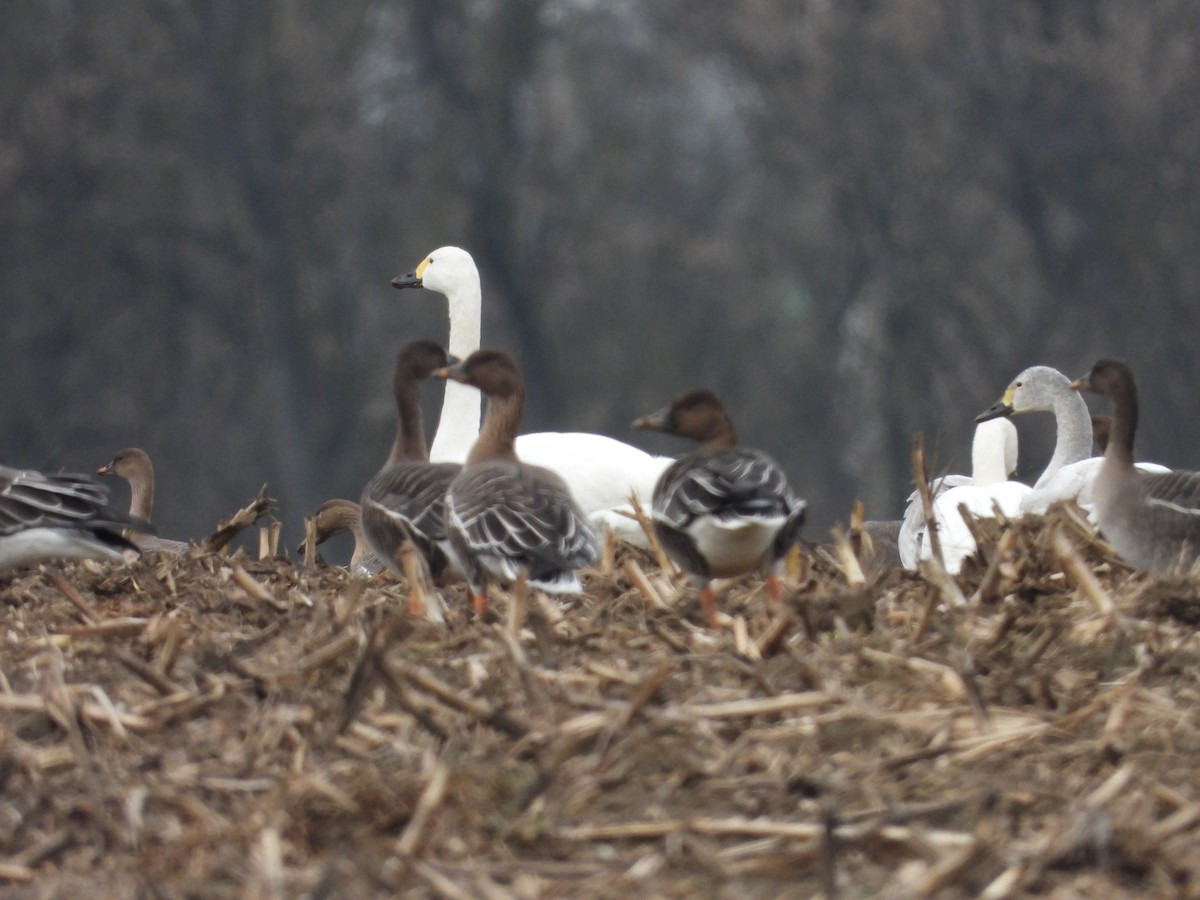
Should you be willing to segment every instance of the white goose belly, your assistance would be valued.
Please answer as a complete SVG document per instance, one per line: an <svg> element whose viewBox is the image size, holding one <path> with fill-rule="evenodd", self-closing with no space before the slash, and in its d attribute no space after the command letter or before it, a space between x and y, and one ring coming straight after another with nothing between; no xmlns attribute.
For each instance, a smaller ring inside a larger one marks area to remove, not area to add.
<svg viewBox="0 0 1200 900"><path fill-rule="evenodd" d="M756 520L724 521L708 517L700 517L684 529L708 564L713 577L733 577L758 567L770 550L779 530L786 520L781 516Z"/></svg>

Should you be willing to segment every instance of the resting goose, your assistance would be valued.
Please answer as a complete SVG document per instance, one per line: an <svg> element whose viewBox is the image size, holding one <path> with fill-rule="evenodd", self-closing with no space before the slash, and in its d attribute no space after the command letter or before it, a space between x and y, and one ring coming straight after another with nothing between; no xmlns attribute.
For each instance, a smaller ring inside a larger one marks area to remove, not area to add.
<svg viewBox="0 0 1200 900"><path fill-rule="evenodd" d="M567 483L577 502L596 526L613 530L620 538L645 547L645 536L630 514L629 495L635 491L643 502L651 496L657 478L673 460L649 454L628 444L600 434L573 432L543 432L518 436L515 449L523 461L555 471ZM410 273L391 280L395 288L425 288L446 295L450 317L449 354L464 359L480 347L481 293L479 273L469 252L450 245L433 251ZM430 459L437 462L464 462L479 432L481 400L479 393L461 384L448 383L436 434L430 449Z"/></svg>
<svg viewBox="0 0 1200 900"><path fill-rule="evenodd" d="M449 363L446 351L433 341L420 340L407 343L399 352L394 372L393 389L398 415L396 436L387 463L365 486L361 497L362 525L367 543L378 557L394 574L404 575L398 553L407 536L424 557L435 580L447 574L449 545L445 527L447 489L462 467L457 463L429 463L421 415L419 390L421 382Z"/></svg>
<svg viewBox="0 0 1200 900"><path fill-rule="evenodd" d="M513 359L501 351L485 349L434 373L437 377L476 387L489 398L483 426L459 474L452 481L446 496L446 524L452 563L465 574L476 615L483 616L489 582L513 583L523 570L530 585L551 593L568 593L582 590L575 569L594 563L599 556L595 533L562 478L552 471L520 460L514 446L524 403L524 382Z"/></svg>
<svg viewBox="0 0 1200 900"><path fill-rule="evenodd" d="M1093 424L1086 404L1077 391L1072 390L1070 379L1052 367L1034 366L1023 370L1007 388L1001 400L979 415L976 422L1028 412L1044 411L1053 413L1056 421L1056 441L1054 453L1042 474L1021 503L1021 512L1042 515L1053 502L1073 499L1086 511L1091 512L1093 506L1092 485L1102 462L1101 458L1092 456ZM1148 471L1168 471L1162 467L1152 464L1139 464Z"/></svg>
<svg viewBox="0 0 1200 900"><path fill-rule="evenodd" d="M861 560L864 571L872 575L878 575L902 565L899 550L899 539L904 520L869 520L862 522L861 529L869 542L869 548L864 546Z"/></svg>
<svg viewBox="0 0 1200 900"><path fill-rule="evenodd" d="M1015 426L1005 418L999 418L977 423L972 444L972 479L970 484L962 484L945 489L934 499L933 508L944 564L947 572L957 575L964 560L976 551L976 542L959 509L963 505L973 515L980 518L995 517L995 506L1006 518L1020 515L1021 502L1031 489L1025 484L1008 480L1017 463L1018 438ZM932 558L932 549L923 520L918 531L918 558L925 559Z"/></svg>
<svg viewBox="0 0 1200 900"><path fill-rule="evenodd" d="M710 628L717 625L711 580L716 577L730 577L756 570L766 570L769 592L774 600L780 597L779 573L786 555L798 539L807 506L792 491L780 466L766 452L739 446L733 423L714 392L703 388L680 394L668 407L634 421L634 427L661 431L698 441L698 450L675 461L663 473L653 490L652 519L655 531L664 548L700 591L700 600Z"/></svg>
<svg viewBox="0 0 1200 900"><path fill-rule="evenodd" d="M0 570L57 558L80 559L86 558L124 560L123 551L137 551L137 547L123 536L122 530L128 528L141 532L150 530L149 523L137 521L108 505L106 490L86 476L66 474L48 475L32 470L21 470L0 466Z"/></svg>
<svg viewBox="0 0 1200 900"><path fill-rule="evenodd" d="M370 577L382 570L383 564L367 544L361 524L359 504L351 500L337 498L328 500L321 504L311 517L314 521L314 545L318 546L339 534L350 533L355 541L349 565L349 571ZM307 538L297 546L297 552L302 558L306 551Z"/></svg>
<svg viewBox="0 0 1200 900"><path fill-rule="evenodd" d="M1174 471L1151 473L1139 471L1133 462L1133 447L1138 415L1137 389L1132 372L1125 362L1103 358L1096 363L1088 374L1072 383L1073 389L1106 395L1111 401L1113 422L1103 461L1093 487L1095 519L1101 532L1125 562L1136 568L1156 572L1166 572L1189 568L1200 552L1200 472Z"/></svg>
<svg viewBox="0 0 1200 900"><path fill-rule="evenodd" d="M130 489L129 516L150 523L154 503L155 481L153 466L149 455L141 448L127 448L118 452L109 463L97 468L97 474L118 477L126 481ZM153 535L138 533L136 529L126 528L123 535L141 551L163 551L177 553L186 550L188 545L184 542L160 538Z"/></svg>

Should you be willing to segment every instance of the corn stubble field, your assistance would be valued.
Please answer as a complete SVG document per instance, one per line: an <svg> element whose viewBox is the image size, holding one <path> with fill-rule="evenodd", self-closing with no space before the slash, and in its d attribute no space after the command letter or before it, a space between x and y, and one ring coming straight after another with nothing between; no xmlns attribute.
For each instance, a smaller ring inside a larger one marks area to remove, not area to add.
<svg viewBox="0 0 1200 900"><path fill-rule="evenodd" d="M487 621L470 617L464 587L448 587L446 626L409 615L407 586L385 574L366 582L341 570L193 551L185 556L150 554L129 565L55 563L0 579L4 655L0 672L0 895L15 897L669 897L888 896L1200 896L1200 740L1195 623L1200 616L1200 580L1156 578L1127 570L1067 512L997 528L960 579L890 570L862 580L845 556L806 546L782 603L771 603L759 578L739 579L718 602L726 618L719 633L704 627L692 593L679 590L650 555L622 545L584 575L586 594L560 601L494 591Z"/></svg>

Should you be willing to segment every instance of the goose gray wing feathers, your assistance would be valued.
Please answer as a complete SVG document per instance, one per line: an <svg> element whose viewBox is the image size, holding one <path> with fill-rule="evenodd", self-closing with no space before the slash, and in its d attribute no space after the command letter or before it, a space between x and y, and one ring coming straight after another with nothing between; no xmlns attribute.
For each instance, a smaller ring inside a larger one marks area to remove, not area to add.
<svg viewBox="0 0 1200 900"><path fill-rule="evenodd" d="M364 535L373 552L394 572L401 574L396 552L406 537L411 538L429 565L431 574L436 577L446 571L448 563L443 547L447 539L446 526L446 495L448 487L461 470L461 466L453 463L400 462L384 468L365 486L361 501L361 521Z"/></svg>
<svg viewBox="0 0 1200 900"><path fill-rule="evenodd" d="M86 475L64 474L52 475L0 466L0 568L15 566L51 558L121 558L121 551L138 549L120 534L123 527L150 533L151 526L109 506L107 490Z"/></svg>
<svg viewBox="0 0 1200 900"><path fill-rule="evenodd" d="M788 519L803 511L805 505L791 490L782 470L767 453L747 448L737 448L713 454L693 454L676 461L663 474L655 490L654 517L676 529L683 530L699 517L706 516L722 521Z"/></svg>
<svg viewBox="0 0 1200 900"><path fill-rule="evenodd" d="M451 485L447 497L447 520L450 543L468 571L468 579L479 584L478 569L511 583L524 568L530 583L549 591L567 592L580 589L574 569L594 563L599 558L595 534L587 519L575 503L564 481L551 471L506 460L495 460L465 468Z"/></svg>

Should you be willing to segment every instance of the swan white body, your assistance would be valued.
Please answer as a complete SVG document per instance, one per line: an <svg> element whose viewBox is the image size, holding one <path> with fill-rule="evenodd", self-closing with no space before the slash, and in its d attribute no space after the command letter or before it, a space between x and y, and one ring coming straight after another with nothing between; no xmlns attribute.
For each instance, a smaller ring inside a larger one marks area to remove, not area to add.
<svg viewBox="0 0 1200 900"><path fill-rule="evenodd" d="M926 539L924 516L919 493L915 491L909 495L904 516L902 520L897 538L897 548L902 567L915 572L920 556L920 550ZM934 501L946 491L956 487L973 484L971 477L959 474L948 474L934 480L929 484Z"/></svg>
<svg viewBox="0 0 1200 900"><path fill-rule="evenodd" d="M1072 499L1084 510L1095 525L1094 483L1103 462L1103 456L1083 459L1061 467L1047 479L1044 475L1022 502L1021 512L1042 515L1056 501ZM1171 469L1155 463L1138 463L1134 466L1140 471L1148 473L1168 473Z"/></svg>
<svg viewBox="0 0 1200 900"><path fill-rule="evenodd" d="M517 436L515 450L520 460L555 471L566 483L578 504L595 527L612 530L621 538L643 547L647 543L639 525L631 518L630 493L636 493L643 504L649 504L657 478L674 459L655 456L613 438L593 433L569 432L544 432ZM411 276L392 281L396 287L422 287L446 295L450 320L448 351L463 360L480 347L481 321L481 289L478 271L470 254L458 247L443 247L430 253ZM447 386L442 410L429 455L432 462L464 462L479 433L482 397L477 390L451 381Z"/></svg>
<svg viewBox="0 0 1200 900"><path fill-rule="evenodd" d="M1031 490L1029 486L1008 479L1009 474L1016 468L1018 441L1016 429L1008 419L1000 418L977 423L972 445L972 482L947 489L935 498L933 508L945 569L952 574L958 574L964 559L976 551L975 541L960 511L962 505L974 516L984 518L993 517L997 506L1003 515L1010 517L1019 515L1021 501ZM918 533L918 559L932 558L932 548L923 524Z"/></svg>

